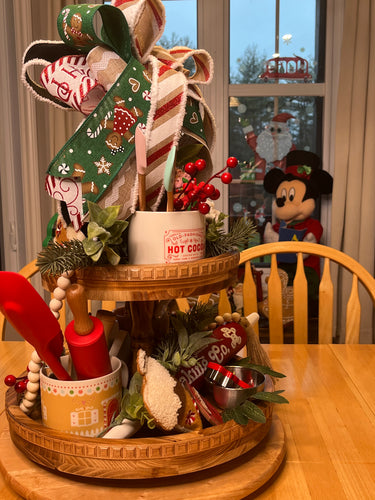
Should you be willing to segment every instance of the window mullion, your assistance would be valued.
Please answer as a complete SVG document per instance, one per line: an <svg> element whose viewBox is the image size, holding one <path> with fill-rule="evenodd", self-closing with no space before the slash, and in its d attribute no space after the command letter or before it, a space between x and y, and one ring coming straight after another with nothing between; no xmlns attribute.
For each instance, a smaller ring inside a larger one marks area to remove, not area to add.
<svg viewBox="0 0 375 500"><path fill-rule="evenodd" d="M279 85L281 84L266 83L268 84L235 84L229 85L229 96L245 97L249 96L325 96L325 84L321 83L311 84L307 83L285 84Z"/></svg>
<svg viewBox="0 0 375 500"><path fill-rule="evenodd" d="M198 47L207 50L213 59L214 63L214 77L212 82L207 86L202 85L201 90L215 118L216 124L216 145L213 151L212 158L215 170L222 165L228 155L228 100L229 64L229 0L197 0L198 26ZM216 184L220 187L221 197L215 203L215 207L227 213L228 207L228 193L227 186Z"/></svg>

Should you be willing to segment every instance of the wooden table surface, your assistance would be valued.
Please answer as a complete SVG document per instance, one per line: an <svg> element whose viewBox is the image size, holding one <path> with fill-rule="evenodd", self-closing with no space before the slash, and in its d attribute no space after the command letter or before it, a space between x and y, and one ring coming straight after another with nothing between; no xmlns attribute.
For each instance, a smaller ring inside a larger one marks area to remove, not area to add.
<svg viewBox="0 0 375 500"><path fill-rule="evenodd" d="M285 462L270 483L248 498L267 499L345 499L362 500L375 498L375 391L373 387L375 363L375 345L265 345L275 370L285 373L287 377L278 381L277 388L286 390L285 395L290 401L290 405L279 405L274 409L283 424L286 434L287 454ZM8 373L19 374L26 368L32 348L24 342L0 342L0 370L1 380ZM4 395L7 388L0 382L0 434L5 435L8 431L4 408ZM0 475L0 499L5 500L19 498Z"/></svg>

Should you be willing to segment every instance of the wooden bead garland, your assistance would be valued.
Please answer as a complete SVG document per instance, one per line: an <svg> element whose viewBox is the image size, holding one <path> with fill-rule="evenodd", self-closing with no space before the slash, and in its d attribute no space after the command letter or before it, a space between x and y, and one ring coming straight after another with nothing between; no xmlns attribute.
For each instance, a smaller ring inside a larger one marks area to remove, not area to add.
<svg viewBox="0 0 375 500"><path fill-rule="evenodd" d="M35 350L33 352L28 367L28 381L26 391L20 404L20 408L24 413L28 413L31 411L35 404L40 388L39 379L40 381L40 370L43 362ZM57 320L60 316L59 312L62 307L66 294L67 289L71 286L71 282L69 278L73 275L73 271L66 271L57 280L57 286L53 292L53 297L49 304L49 308Z"/></svg>
<svg viewBox="0 0 375 500"><path fill-rule="evenodd" d="M28 367L29 367L27 388L20 404L20 409L25 413L29 413L34 406L39 390L40 368L41 370L42 361L36 351L33 351Z"/></svg>

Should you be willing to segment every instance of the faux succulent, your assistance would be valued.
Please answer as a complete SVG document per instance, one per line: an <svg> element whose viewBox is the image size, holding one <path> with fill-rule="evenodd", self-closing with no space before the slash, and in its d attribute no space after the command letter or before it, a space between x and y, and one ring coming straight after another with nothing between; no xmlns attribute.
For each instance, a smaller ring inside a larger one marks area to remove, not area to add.
<svg viewBox="0 0 375 500"><path fill-rule="evenodd" d="M175 316L170 316L171 328L169 334L158 344L155 357L162 365L170 371L173 376L182 367L189 367L197 365L199 361L197 354L203 348L218 340L211 336L212 330L203 330L203 327L213 321L215 315L215 308L209 305L203 305L198 303L192 307L188 313L178 311Z"/></svg>
<svg viewBox="0 0 375 500"><path fill-rule="evenodd" d="M120 255L116 252L115 248L122 244L122 234L128 225L128 221L118 220L117 218L120 210L120 206L112 206L102 209L95 203L88 201L90 220L87 230L87 238L82 242L85 253L96 263L104 252L110 264L117 265L120 261Z"/></svg>

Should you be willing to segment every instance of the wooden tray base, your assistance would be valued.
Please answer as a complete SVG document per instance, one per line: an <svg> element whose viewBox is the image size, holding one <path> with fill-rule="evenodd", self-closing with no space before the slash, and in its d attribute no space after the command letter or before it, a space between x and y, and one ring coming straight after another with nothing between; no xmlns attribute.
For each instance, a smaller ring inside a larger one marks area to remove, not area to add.
<svg viewBox="0 0 375 500"><path fill-rule="evenodd" d="M27 459L25 455L13 445L9 431L4 431L0 438L0 468L6 480L17 494L24 498L32 498L36 500L66 499L73 500L84 500L88 499L103 500L131 499L136 500L144 499L153 500L192 500L239 500L254 492L271 480L283 462L286 450L284 429L278 417L274 414L269 434L252 450L234 460L210 469L176 477L118 481L106 481L64 476L52 473Z"/></svg>
<svg viewBox="0 0 375 500"><path fill-rule="evenodd" d="M121 440L83 437L61 432L48 428L24 414L17 404L15 391L11 389L6 392L6 412L11 438L16 446L30 459L40 465L57 472L82 477L116 480L142 479L177 476L210 468L234 459L255 447L265 438L271 426L273 405L263 403L262 408L267 419L265 424L250 421L246 426L237 425L233 420L222 425L212 426L197 432L137 438L137 437Z"/></svg>

